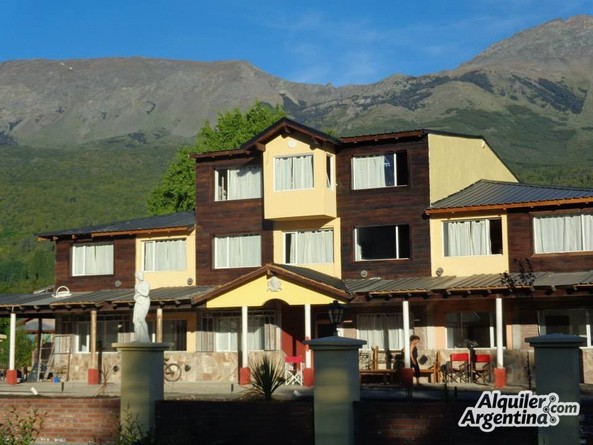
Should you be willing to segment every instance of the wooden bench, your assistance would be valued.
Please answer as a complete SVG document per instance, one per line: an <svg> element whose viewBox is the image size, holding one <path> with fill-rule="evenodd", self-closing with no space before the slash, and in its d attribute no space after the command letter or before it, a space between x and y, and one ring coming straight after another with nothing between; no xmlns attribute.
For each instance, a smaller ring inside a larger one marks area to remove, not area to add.
<svg viewBox="0 0 593 445"><path fill-rule="evenodd" d="M435 383L440 383L441 380L440 365L441 367L440 354L441 353L437 352L435 362L433 365L428 368L420 368L420 377L427 377L430 384L433 380L433 378Z"/></svg>
<svg viewBox="0 0 593 445"><path fill-rule="evenodd" d="M364 370L364 369L359 371L360 375L360 384L364 383L365 377L371 378L379 376L382 380L383 384L395 384L396 380L397 371L392 369L380 369Z"/></svg>

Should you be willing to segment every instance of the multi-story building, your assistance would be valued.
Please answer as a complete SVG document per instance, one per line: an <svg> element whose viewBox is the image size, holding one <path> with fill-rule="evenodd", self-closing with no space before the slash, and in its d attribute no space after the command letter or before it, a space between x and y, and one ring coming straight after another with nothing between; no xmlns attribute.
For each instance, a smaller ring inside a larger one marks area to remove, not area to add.
<svg viewBox="0 0 593 445"><path fill-rule="evenodd" d="M342 335L366 339L368 348L379 348L381 366L390 366L392 357L406 346L409 333L421 336L421 352L429 365L459 349L466 351L469 343L491 358L492 366L506 370L509 382L526 383L527 337L548 333L567 333L584 336L583 365L586 380L592 368L590 291L593 287L593 190L521 184L482 137L421 130L337 138L284 118L237 149L192 155L196 168L196 212L137 220L103 226L50 232L38 236L56 241L56 290L65 285L70 293L61 298L45 294L18 297L18 316L56 318L56 333L75 337L73 363L82 371L96 363L94 345L101 340L104 364L118 359L109 344L131 338L130 319L134 271L143 271L152 288L154 339L174 343L172 355L188 369L183 379L236 381L249 364L249 358L267 351L282 356L302 356L309 370L315 363L302 340L332 334L326 307L334 299L347 305L346 318L340 329ZM1 296L0 310L8 311L18 296Z"/></svg>

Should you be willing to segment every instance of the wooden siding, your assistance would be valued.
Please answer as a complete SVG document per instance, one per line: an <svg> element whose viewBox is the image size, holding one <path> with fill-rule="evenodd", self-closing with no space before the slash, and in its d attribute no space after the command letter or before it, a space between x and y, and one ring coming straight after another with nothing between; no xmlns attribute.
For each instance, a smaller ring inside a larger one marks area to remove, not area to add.
<svg viewBox="0 0 593 445"><path fill-rule="evenodd" d="M366 145L343 149L337 156L336 168L338 188L338 214L341 219L342 235L342 278L360 278L360 270L366 270L369 277L394 278L406 276L421 276L430 275L430 237L428 220L422 217L424 210L429 204L429 176L428 143L426 137L419 141L406 141L394 144L374 145ZM363 190L352 190L351 158L355 155L386 153L407 151L408 173L408 186ZM408 224L410 228L410 259L379 261L355 261L354 238L354 228L360 226L376 226L393 224Z"/></svg>
<svg viewBox="0 0 593 445"><path fill-rule="evenodd" d="M273 261L272 223L263 220L263 198L254 199L223 201L214 201L214 168L236 167L254 162L261 162L261 155L256 158L243 158L212 161L202 160L196 164L196 226L197 230L196 241L196 274L197 284L221 284L232 280L254 269L254 268L213 269L213 237L218 236L248 234L260 234L262 238L262 265Z"/></svg>
<svg viewBox="0 0 593 445"><path fill-rule="evenodd" d="M78 241L70 240L60 240L56 242L56 259L55 282L56 287L65 285L73 292L92 291L115 288L115 281L121 281L120 288L133 288L135 283L134 272L135 274L135 237L127 236L125 237L107 238L94 238L91 242L113 242L114 246L114 272L112 275L90 276L72 276L71 272L72 268L71 261L71 249L74 244L88 244L89 240L82 240Z"/></svg>
<svg viewBox="0 0 593 445"><path fill-rule="evenodd" d="M515 210L509 211L508 219L509 247L509 271L514 272L519 272L520 263L513 260L529 260L534 272L541 271L570 272L588 270L593 270L593 252L578 252L551 254L534 254L533 216L555 214L556 215L580 213L593 213L593 209L589 208L568 207L560 209L556 207L549 208L540 208L536 211Z"/></svg>

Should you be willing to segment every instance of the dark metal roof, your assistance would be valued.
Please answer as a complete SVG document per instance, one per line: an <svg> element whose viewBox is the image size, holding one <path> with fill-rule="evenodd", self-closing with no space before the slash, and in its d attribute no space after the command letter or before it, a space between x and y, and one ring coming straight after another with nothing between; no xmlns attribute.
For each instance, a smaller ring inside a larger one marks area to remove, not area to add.
<svg viewBox="0 0 593 445"><path fill-rule="evenodd" d="M432 204L427 211L438 209L447 209L472 207L505 206L516 204L532 204L574 200L593 200L593 189L586 189L556 186L545 186L487 180L481 180L464 189Z"/></svg>
<svg viewBox="0 0 593 445"><path fill-rule="evenodd" d="M344 292L348 292L350 291L343 280L330 275L319 272L312 269L290 265L278 264L274 264L275 267L283 269L292 273L329 286Z"/></svg>
<svg viewBox="0 0 593 445"><path fill-rule="evenodd" d="M173 214L148 217L100 225L91 226L39 233L36 237L43 238L49 238L63 236L77 236L101 233L128 232L184 227L189 228L195 226L195 210L183 212Z"/></svg>

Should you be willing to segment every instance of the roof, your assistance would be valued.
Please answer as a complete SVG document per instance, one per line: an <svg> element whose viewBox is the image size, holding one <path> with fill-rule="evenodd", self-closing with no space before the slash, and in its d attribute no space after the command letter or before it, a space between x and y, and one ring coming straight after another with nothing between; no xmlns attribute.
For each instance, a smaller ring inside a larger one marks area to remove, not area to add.
<svg viewBox="0 0 593 445"><path fill-rule="evenodd" d="M36 236L40 238L50 239L55 237L74 236L92 235L99 234L125 234L144 231L168 229L189 229L195 226L195 210L177 213L173 214L154 216L117 222L106 224L60 230L38 233Z"/></svg>
<svg viewBox="0 0 593 445"><path fill-rule="evenodd" d="M434 203L425 212L429 214L452 209L480 209L519 207L565 203L593 203L593 189L552 186L535 185L487 180L481 180L460 191Z"/></svg>

